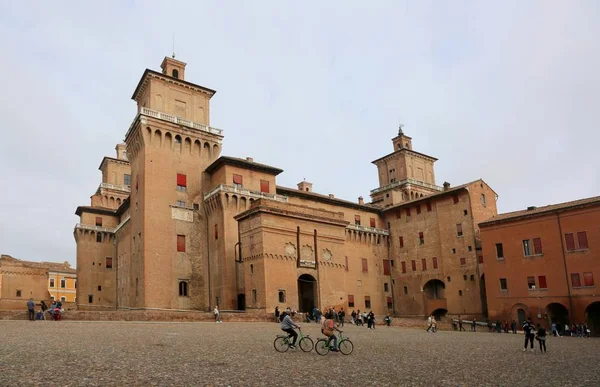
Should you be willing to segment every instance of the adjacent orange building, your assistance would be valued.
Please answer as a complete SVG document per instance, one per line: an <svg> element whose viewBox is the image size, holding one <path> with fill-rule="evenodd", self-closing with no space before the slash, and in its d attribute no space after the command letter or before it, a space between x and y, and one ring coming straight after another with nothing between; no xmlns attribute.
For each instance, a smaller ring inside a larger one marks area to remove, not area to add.
<svg viewBox="0 0 600 387"><path fill-rule="evenodd" d="M567 324L588 323L596 333L600 333L600 292L597 287L600 275L600 196L576 201L542 207L530 207L526 210L502 214L480 223L485 269L487 301L490 319L523 321L529 316L535 322Z"/></svg>

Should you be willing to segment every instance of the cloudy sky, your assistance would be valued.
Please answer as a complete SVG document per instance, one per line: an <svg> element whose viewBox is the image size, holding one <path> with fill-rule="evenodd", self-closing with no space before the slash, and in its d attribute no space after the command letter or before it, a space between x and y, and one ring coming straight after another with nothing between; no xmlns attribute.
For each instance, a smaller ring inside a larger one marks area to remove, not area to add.
<svg viewBox="0 0 600 387"><path fill-rule="evenodd" d="M277 178L280 185L293 186L304 178L314 183L314 191L352 200L378 186L376 168L371 161L392 151L391 141L401 121L416 150L440 158L436 165L437 183L459 184L479 178L486 180L499 194L498 208L503 212L598 195L600 188L597 150L600 79L600 3L593 1L439 1L191 2L129 1L89 2L0 2L0 37L2 84L0 95L0 252L24 259L75 262L74 211L78 205L87 205L102 178L98 166L103 156L113 155L115 144L121 141L136 111L131 95L145 67L157 70L164 56L171 54L174 33L177 58L188 63L185 79L218 90L211 103L211 125L225 130L224 153L274 165L286 171Z"/></svg>

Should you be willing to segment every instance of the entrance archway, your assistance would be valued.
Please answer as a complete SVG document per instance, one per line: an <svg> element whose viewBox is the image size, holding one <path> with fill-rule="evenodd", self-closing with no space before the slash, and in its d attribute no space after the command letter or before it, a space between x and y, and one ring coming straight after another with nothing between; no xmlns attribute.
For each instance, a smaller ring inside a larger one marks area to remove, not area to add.
<svg viewBox="0 0 600 387"><path fill-rule="evenodd" d="M317 292L317 283L316 279L312 276L308 274L302 274L298 279L298 304L299 312L311 312L313 308L317 306L316 298Z"/></svg>
<svg viewBox="0 0 600 387"><path fill-rule="evenodd" d="M522 326L526 320L526 314L524 309L520 308L517 310L517 314L518 326Z"/></svg>
<svg viewBox="0 0 600 387"><path fill-rule="evenodd" d="M440 280L436 279L432 279L425 283L423 287L423 291L426 298L431 299L445 299L445 283Z"/></svg>
<svg viewBox="0 0 600 387"><path fill-rule="evenodd" d="M436 321L440 321L446 316L448 312L446 309L441 308L439 309L435 309L437 310L433 311L432 315L435 317Z"/></svg>
<svg viewBox="0 0 600 387"><path fill-rule="evenodd" d="M592 303L586 308L585 313L586 318L588 326L588 330L589 328L592 336L600 336L600 300Z"/></svg>
<svg viewBox="0 0 600 387"><path fill-rule="evenodd" d="M244 310L246 309L245 302L245 294L241 294L238 294L237 299L238 306L238 310Z"/></svg>
<svg viewBox="0 0 600 387"><path fill-rule="evenodd" d="M563 305L559 303L551 303L546 306L546 311L548 318L549 323L554 322L558 324L562 327L569 323L568 309Z"/></svg>

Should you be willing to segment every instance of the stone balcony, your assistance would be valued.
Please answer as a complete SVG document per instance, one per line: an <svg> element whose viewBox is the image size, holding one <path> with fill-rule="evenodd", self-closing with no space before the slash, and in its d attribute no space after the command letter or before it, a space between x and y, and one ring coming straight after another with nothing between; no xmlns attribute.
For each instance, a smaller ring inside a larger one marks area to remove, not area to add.
<svg viewBox="0 0 600 387"><path fill-rule="evenodd" d="M388 185L371 190L370 193L372 195L382 192L386 191L393 188L404 185L411 184L431 189L435 191L443 191L443 187L438 186L433 184L423 182L410 178L408 178L403 180L392 183Z"/></svg>
<svg viewBox="0 0 600 387"><path fill-rule="evenodd" d="M350 224L346 226L347 229L364 232L377 234L382 235L389 236L389 230L376 228L374 227L363 226L354 224Z"/></svg>
<svg viewBox="0 0 600 387"><path fill-rule="evenodd" d="M98 189L99 192L101 188L102 189L108 189L125 192L129 193L131 192L131 188L130 186L122 185L118 185L107 183L101 183Z"/></svg>
<svg viewBox="0 0 600 387"><path fill-rule="evenodd" d="M184 126L188 128L212 134L222 137L223 135L223 130L193 121L184 119L173 115L142 107L137 114L134 119L125 137L126 139L129 134L134 127L138 119L144 117L150 117L161 120L173 123L179 125Z"/></svg>
<svg viewBox="0 0 600 387"><path fill-rule="evenodd" d="M113 233L115 232L115 228L110 228L92 225L77 223L75 227L77 229L87 230L92 231L98 232Z"/></svg>
<svg viewBox="0 0 600 387"><path fill-rule="evenodd" d="M267 199L285 203L289 202L286 196L255 191L244 188L237 187L224 185L219 185L211 191L204 195L204 200L206 200L220 192L243 195L249 197L259 199Z"/></svg>

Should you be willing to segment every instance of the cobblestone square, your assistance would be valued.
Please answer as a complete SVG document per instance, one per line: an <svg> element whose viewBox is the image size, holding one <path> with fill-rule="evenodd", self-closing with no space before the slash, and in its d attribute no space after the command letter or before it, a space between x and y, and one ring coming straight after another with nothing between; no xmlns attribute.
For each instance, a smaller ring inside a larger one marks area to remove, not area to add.
<svg viewBox="0 0 600 387"><path fill-rule="evenodd" d="M346 325L344 332L354 343L354 352L348 356L333 352L324 357L314 352L304 353L298 349L282 353L274 351L273 340L281 331L276 323L181 323L0 321L0 386L55 385L68 386L167 385L300 385L325 386L398 385L483 386L600 386L600 339L548 338L548 354L522 352L523 335L440 331L434 334L417 329L377 326L376 330ZM317 324L302 324L303 330L315 340L321 336Z"/></svg>

